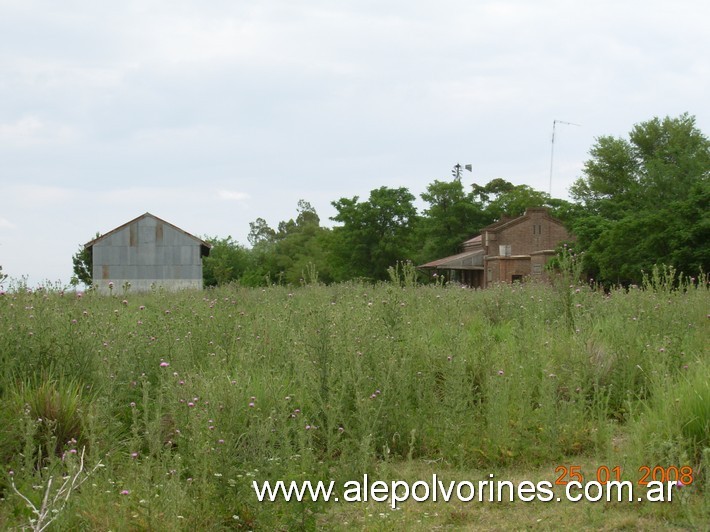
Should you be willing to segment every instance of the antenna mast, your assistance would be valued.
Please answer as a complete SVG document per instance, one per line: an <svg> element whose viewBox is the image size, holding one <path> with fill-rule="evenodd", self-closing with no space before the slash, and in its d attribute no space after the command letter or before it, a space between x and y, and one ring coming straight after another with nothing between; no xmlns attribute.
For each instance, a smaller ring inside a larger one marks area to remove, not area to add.
<svg viewBox="0 0 710 532"><path fill-rule="evenodd" d="M579 124L558 120L554 119L553 122L552 134L551 143L551 157L550 168L549 191L549 195L551 196L552 183L553 169L554 153L555 131L557 123L576 126L582 126Z"/></svg>

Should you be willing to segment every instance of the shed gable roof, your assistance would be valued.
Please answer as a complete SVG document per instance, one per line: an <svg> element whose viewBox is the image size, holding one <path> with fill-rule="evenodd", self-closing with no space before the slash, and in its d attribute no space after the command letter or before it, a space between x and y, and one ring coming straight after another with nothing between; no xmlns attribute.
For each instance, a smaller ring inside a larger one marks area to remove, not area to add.
<svg viewBox="0 0 710 532"><path fill-rule="evenodd" d="M201 246L201 251L202 255L207 255L212 246L211 244L164 220L148 212L147 212L139 216L92 240L88 242L84 245L85 249L90 249L97 243L111 235L116 233L124 229L134 223L145 218L152 218L163 224L168 226L192 239Z"/></svg>

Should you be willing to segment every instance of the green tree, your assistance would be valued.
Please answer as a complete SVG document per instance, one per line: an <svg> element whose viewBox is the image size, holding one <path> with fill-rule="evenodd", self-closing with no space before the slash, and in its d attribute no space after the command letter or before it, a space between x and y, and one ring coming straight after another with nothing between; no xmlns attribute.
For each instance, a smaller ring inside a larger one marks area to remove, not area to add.
<svg viewBox="0 0 710 532"><path fill-rule="evenodd" d="M249 243L253 246L264 243L270 243L274 241L276 233L263 218L257 218L254 222L250 222L250 231L247 238Z"/></svg>
<svg viewBox="0 0 710 532"><path fill-rule="evenodd" d="M261 217L249 225L251 229L249 239L252 245L253 261L251 268L246 272L242 280L246 285L257 286L272 282L288 284L298 284L312 273L317 272L319 281L329 282L333 279L331 273L329 246L329 236L330 230L320 225L320 219L312 205L304 200L298 200L297 218L279 222L277 230L272 229Z"/></svg>
<svg viewBox="0 0 710 532"><path fill-rule="evenodd" d="M485 185L473 184L473 198L478 200L484 207L486 223L491 223L504 217L514 218L523 215L527 208L544 207L548 208L553 216L564 218L570 207L569 203L564 200L551 198L547 193L536 190L527 185L516 185L497 177Z"/></svg>
<svg viewBox="0 0 710 532"><path fill-rule="evenodd" d="M571 228L579 238L578 248L585 253L585 269L598 280L609 282L640 282L643 271L648 271L656 264L667 264L691 276L710 267L710 214L707 208L710 198L710 140L696 127L694 117L684 114L676 118L653 119L634 126L628 139L601 137L590 151L591 159L585 163L584 176L576 181L569 192L582 208Z"/></svg>
<svg viewBox="0 0 710 532"><path fill-rule="evenodd" d="M209 255L203 258L203 278L205 286L216 286L239 280L252 265L252 256L250 251L229 236L221 239L216 237L206 237L204 240L212 245Z"/></svg>
<svg viewBox="0 0 710 532"><path fill-rule="evenodd" d="M381 187L370 192L369 200L360 202L357 196L332 202L338 213L331 219L342 224L333 229L333 252L337 261L337 276L341 279L360 277L378 280L387 279L387 268L399 261L411 259L414 242L414 230L418 221L417 211L413 203L415 198L405 187L395 188Z"/></svg>
<svg viewBox="0 0 710 532"><path fill-rule="evenodd" d="M71 279L70 283L74 286L76 286L80 283L82 283L88 287L91 287L93 283L93 271L92 252L90 248L86 248L84 245L80 245L76 253L72 256L73 270L74 274ZM101 235L98 231L95 235L94 239L99 238Z"/></svg>
<svg viewBox="0 0 710 532"><path fill-rule="evenodd" d="M482 227L490 223L488 214L484 212L483 203L475 198L473 192L466 193L460 180L456 179L450 182L435 181L428 185L426 192L422 193L421 198L429 205L424 211L418 230L421 253L418 262L449 255L457 252L462 242L473 235Z"/></svg>
<svg viewBox="0 0 710 532"><path fill-rule="evenodd" d="M495 178L484 185L472 184L473 196L479 200L483 204L488 204L499 195L512 191L516 187L513 184L501 178Z"/></svg>

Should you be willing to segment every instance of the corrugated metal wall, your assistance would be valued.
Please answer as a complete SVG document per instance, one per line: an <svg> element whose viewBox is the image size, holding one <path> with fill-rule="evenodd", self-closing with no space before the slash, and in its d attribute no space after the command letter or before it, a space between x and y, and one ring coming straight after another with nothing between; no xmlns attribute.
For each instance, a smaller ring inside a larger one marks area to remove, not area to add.
<svg viewBox="0 0 710 532"><path fill-rule="evenodd" d="M109 282L113 282L113 291L118 293L127 282L131 284L131 291L143 291L158 287L169 289L202 288L202 265L199 241L189 235L174 228L151 216L144 216L98 241L93 246L93 264L94 286L102 293L109 293Z"/></svg>

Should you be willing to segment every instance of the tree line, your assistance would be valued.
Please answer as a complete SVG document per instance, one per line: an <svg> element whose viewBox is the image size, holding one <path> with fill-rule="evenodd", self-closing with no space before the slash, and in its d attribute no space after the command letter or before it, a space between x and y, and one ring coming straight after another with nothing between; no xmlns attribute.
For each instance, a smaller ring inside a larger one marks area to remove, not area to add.
<svg viewBox="0 0 710 532"><path fill-rule="evenodd" d="M205 237L213 247L209 256L203 259L204 284L209 287L237 281L242 285L295 284L314 281L329 283L358 279L374 281L388 279L388 268L403 260L420 264L458 252L461 243L503 216L517 217L530 207L545 207L576 236L575 251L581 255L586 275L604 284L637 283L654 265L664 264L690 275L707 272L710 264L710 140L697 128L694 117L686 114L676 117L657 118L635 125L626 139L603 135L596 139L582 173L570 189L571 203L524 185L515 185L501 178L465 187L456 171L452 180L434 180L420 196L426 206L420 213L414 204L416 198L406 187L373 189L366 199L356 196L333 201L335 227L325 227L315 209L305 200L298 201L296 217L270 227L262 217L249 224L248 247L229 237ZM73 256L75 280L91 284L91 256L82 248Z"/></svg>

